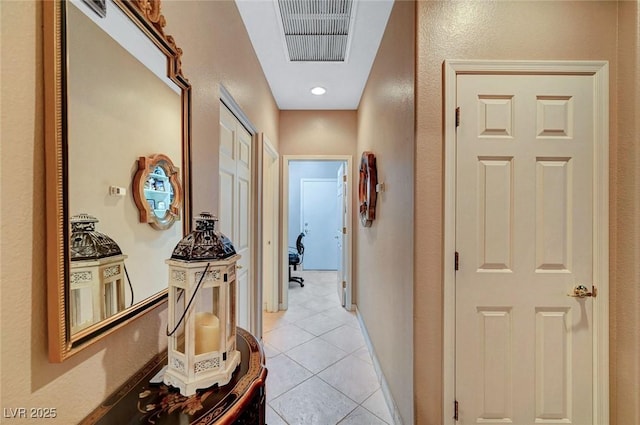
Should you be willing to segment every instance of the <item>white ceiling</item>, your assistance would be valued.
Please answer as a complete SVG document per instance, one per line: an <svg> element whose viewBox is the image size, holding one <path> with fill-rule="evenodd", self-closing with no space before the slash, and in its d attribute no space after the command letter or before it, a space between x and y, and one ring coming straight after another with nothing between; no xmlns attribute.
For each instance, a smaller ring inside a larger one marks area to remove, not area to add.
<svg viewBox="0 0 640 425"><path fill-rule="evenodd" d="M256 53L279 108L283 110L353 110L357 108L389 16L394 0L354 0L352 15L352 34L345 62L290 62L287 56L283 30L281 26L277 0L235 0ZM312 95L309 90L317 85L327 89L326 95L318 96Z"/></svg>

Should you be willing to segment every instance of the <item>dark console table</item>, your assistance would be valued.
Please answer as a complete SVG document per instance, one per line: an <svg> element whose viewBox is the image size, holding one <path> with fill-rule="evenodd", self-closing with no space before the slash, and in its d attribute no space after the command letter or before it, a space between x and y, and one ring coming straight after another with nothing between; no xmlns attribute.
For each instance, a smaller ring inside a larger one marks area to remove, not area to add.
<svg viewBox="0 0 640 425"><path fill-rule="evenodd" d="M168 425L172 424L223 425L227 424L248 425L265 424L265 385L267 373L263 350L255 337L241 328L237 328L237 347L241 354L241 363L234 373L230 382L222 387L215 386L199 391L194 396L184 397L174 389L163 384L150 383L151 379L167 364L167 351L156 356L80 423L83 424L113 425L142 424Z"/></svg>

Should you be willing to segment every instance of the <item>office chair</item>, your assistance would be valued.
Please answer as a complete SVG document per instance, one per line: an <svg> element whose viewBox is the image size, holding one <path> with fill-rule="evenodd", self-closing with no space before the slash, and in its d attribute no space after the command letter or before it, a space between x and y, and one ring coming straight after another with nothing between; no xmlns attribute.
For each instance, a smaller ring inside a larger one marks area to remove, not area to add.
<svg viewBox="0 0 640 425"><path fill-rule="evenodd" d="M297 267L301 265L303 261L304 251L304 245L302 241L305 235L302 231L298 236L296 240L296 245L295 250L291 246L289 249L289 282L294 282L299 283L301 287L304 287L304 278L297 276L292 276L291 274L292 268L297 271Z"/></svg>

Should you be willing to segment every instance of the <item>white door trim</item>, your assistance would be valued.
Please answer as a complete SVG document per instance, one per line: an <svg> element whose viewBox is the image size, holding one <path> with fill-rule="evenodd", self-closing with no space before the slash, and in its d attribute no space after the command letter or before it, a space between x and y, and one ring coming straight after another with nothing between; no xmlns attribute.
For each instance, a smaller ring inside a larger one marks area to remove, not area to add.
<svg viewBox="0 0 640 425"><path fill-rule="evenodd" d="M264 133L260 133L262 141L262 154L259 164L260 185L259 202L261 211L260 228L259 232L261 239L259 245L260 250L258 256L261 270L263 274L259 280L264 282L265 265L263 255L264 238L271 236L271 243L274 248L274 254L273 263L270 268L273 272L273 277L269 280L270 284L261 286L258 292L258 296L262 290L262 299L264 300L259 302L260 305L266 304L266 309L269 313L278 311L279 275L279 237L278 225L279 215L279 174L280 170L279 163L279 154L273 146L268 138ZM263 166L265 156L269 156L273 161L273 168L269 171L271 180L265 181ZM267 211L265 207L265 197L271 195L274 202L272 211ZM272 235L264 235L265 231L263 225L267 220L271 222ZM271 187L268 187L268 183L271 183ZM268 266L265 270L269 270Z"/></svg>
<svg viewBox="0 0 640 425"><path fill-rule="evenodd" d="M443 274L444 307L443 376L443 424L454 425L455 377L455 266L456 180L456 78L458 74L569 74L593 75L594 79L594 186L593 209L594 217L593 238L593 269L594 283L598 288L598 298L594 299L593 376L593 416L595 424L604 425L609 424L609 263L609 212L608 208L609 196L609 89L608 61L495 61L473 60L446 60L445 64L444 125L445 148L444 175L444 229Z"/></svg>
<svg viewBox="0 0 640 425"><path fill-rule="evenodd" d="M247 130L253 136L258 135L258 130L251 121L224 85L220 84L219 86L220 94L220 99L225 105Z"/></svg>
<svg viewBox="0 0 640 425"><path fill-rule="evenodd" d="M288 229L289 216L288 212L289 196L289 165L291 161L298 161L302 160L315 161L344 161L347 168L346 196L350 199L347 203L347 231L345 239L346 243L345 248L347 250L346 279L346 307L349 311L354 309L352 302L352 266L353 262L352 249L353 237L352 214L352 202L353 198L352 189L352 156L348 155L283 155L282 158L283 169L282 174L282 197L281 204L282 212L281 243L282 289L282 293L280 309L285 311L288 307Z"/></svg>

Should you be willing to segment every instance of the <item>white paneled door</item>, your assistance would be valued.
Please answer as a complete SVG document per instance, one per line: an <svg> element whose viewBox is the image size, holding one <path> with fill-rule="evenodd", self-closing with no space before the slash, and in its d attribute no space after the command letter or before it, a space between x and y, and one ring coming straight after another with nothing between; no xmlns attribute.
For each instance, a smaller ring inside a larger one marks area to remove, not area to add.
<svg viewBox="0 0 640 425"><path fill-rule="evenodd" d="M457 132L456 219L456 250L459 256L456 276L455 385L459 424L593 424L593 308L598 299L591 296L593 282L594 174L594 83L591 75L474 75L458 74L457 79L457 99L461 120ZM586 288L583 298L569 296L580 284Z"/></svg>
<svg viewBox="0 0 640 425"><path fill-rule="evenodd" d="M304 178L301 181L301 229L305 234L304 241L304 250L303 269L308 270L337 270L338 261L336 247L335 230L338 226L339 221L338 216L337 199L335 195L336 179Z"/></svg>
<svg viewBox="0 0 640 425"><path fill-rule="evenodd" d="M236 251L241 257L238 263L236 308L238 325L245 329L250 329L251 295L249 281L251 273L251 224L250 220L251 196L251 135L228 109L225 105L220 103L220 137L219 160L219 221L220 231L232 241Z"/></svg>

